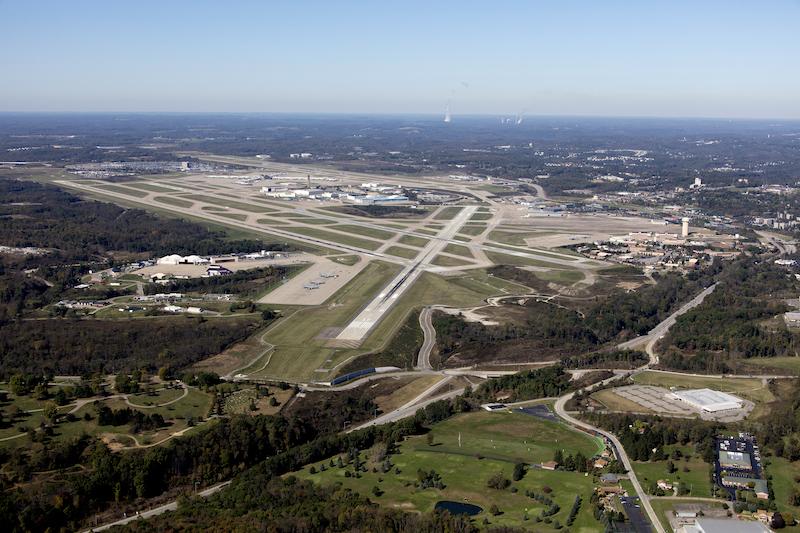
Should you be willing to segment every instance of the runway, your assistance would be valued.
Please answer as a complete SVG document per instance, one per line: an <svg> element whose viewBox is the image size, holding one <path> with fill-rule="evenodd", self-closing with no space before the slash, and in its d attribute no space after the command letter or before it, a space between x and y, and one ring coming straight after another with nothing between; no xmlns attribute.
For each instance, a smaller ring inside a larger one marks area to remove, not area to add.
<svg viewBox="0 0 800 533"><path fill-rule="evenodd" d="M463 225L478 210L477 206L466 206L421 250L413 262L402 270L340 333L336 338L340 341L361 342L393 305L417 279L427 266L444 248Z"/></svg>

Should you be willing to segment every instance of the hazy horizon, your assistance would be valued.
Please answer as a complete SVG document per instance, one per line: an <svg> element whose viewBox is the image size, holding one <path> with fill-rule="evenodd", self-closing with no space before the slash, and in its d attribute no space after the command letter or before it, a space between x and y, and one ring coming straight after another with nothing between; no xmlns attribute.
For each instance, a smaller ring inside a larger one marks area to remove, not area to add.
<svg viewBox="0 0 800 533"><path fill-rule="evenodd" d="M76 2L0 3L5 28L0 37L0 68L6 81L0 87L0 112L216 113L258 113L376 115L443 115L448 101L453 116L494 115L647 118L800 119L800 41L795 37L800 3L794 0L773 0L761 3L710 1L700 5L683 0L661 5L630 5L624 2L505 2L489 5L455 2L390 4L302 2L276 6L242 0L225 6L211 2L142 2L132 5L87 0Z"/></svg>

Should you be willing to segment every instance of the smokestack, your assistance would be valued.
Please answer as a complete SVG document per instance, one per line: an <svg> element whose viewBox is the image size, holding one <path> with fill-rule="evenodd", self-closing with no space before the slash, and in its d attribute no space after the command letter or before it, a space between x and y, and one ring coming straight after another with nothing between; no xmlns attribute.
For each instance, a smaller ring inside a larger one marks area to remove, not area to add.
<svg viewBox="0 0 800 533"><path fill-rule="evenodd" d="M448 100L446 106L444 120L445 123L450 123L451 121L450 104L450 100Z"/></svg>
<svg viewBox="0 0 800 533"><path fill-rule="evenodd" d="M689 225L690 219L687 217L683 217L682 220L682 227L681 236L686 239L689 235Z"/></svg>

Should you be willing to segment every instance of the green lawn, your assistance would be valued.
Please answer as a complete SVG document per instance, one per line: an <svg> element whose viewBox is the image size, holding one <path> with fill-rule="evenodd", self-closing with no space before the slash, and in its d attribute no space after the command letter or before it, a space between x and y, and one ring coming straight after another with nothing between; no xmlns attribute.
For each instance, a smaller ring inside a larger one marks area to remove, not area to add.
<svg viewBox="0 0 800 533"><path fill-rule="evenodd" d="M493 218L493 215L490 213L480 213L480 212L472 215L469 220L472 221L484 221L489 220Z"/></svg>
<svg viewBox="0 0 800 533"><path fill-rule="evenodd" d="M149 194L144 191L138 190L116 185L95 185L96 188L139 198L144 198Z"/></svg>
<svg viewBox="0 0 800 533"><path fill-rule="evenodd" d="M383 243L375 240L362 238L343 233L337 233L321 229L309 227L291 227L284 230L309 237L326 241L373 251L380 247Z"/></svg>
<svg viewBox="0 0 800 533"><path fill-rule="evenodd" d="M155 196L154 200L163 204L172 205L179 207L192 207L195 203L188 200L183 200L180 198L175 198L171 196Z"/></svg>
<svg viewBox="0 0 800 533"><path fill-rule="evenodd" d="M390 456L392 470L386 474L372 472L374 450L366 450L360 456L367 461L367 472L362 472L358 478L345 476L344 471L353 471L352 465L342 468L329 466L328 460L313 465L318 472L312 475L308 466L294 475L322 483L340 482L384 506L429 512L438 500L469 501L487 510L494 503L503 513L492 517L487 511L475 517L480 523L486 516L492 525L525 526L540 531L553 531L552 524L538 523L533 519L542 511L543 505L524 495L526 490L541 492L545 486L554 489L550 496L562 509L552 518L564 524L577 494L583 501L579 514L569 531L586 533L598 531L599 524L593 519L589 502L594 480L580 473L529 469L522 480L512 483L517 492L487 488L486 481L497 472L511 480L514 462L537 463L552 459L555 449L565 449L569 453L582 452L590 456L600 450L601 444L595 439L560 424L520 414L479 412L459 415L432 427L434 445L429 447L424 436L407 438L399 447L399 452ZM419 489L414 486L419 469L438 472L446 486L442 489ZM376 497L372 491L376 485L382 494ZM324 472L319 472L321 463L327 467ZM530 520L522 520L526 510ZM457 443L461 434L461 448Z"/></svg>
<svg viewBox="0 0 800 533"><path fill-rule="evenodd" d="M252 204L223 199L205 195L194 195L187 195L186 198L214 205L232 208L247 212L260 213L265 213L276 212L276 210L274 209Z"/></svg>
<svg viewBox="0 0 800 533"><path fill-rule="evenodd" d="M446 253L457 255L473 259L474 257L470 250L465 246L449 243L451 244L447 244L443 250Z"/></svg>
<svg viewBox="0 0 800 533"><path fill-rule="evenodd" d="M748 367L752 367L757 371L762 371L765 369L784 370L793 375L800 374L800 357L769 357L765 358L756 358L744 359L740 363Z"/></svg>
<svg viewBox="0 0 800 533"><path fill-rule="evenodd" d="M391 246L385 250L385 253L394 256L409 259L414 259L421 251L417 249L408 248L403 246Z"/></svg>
<svg viewBox="0 0 800 533"><path fill-rule="evenodd" d="M427 245L431 241L425 238L412 235L402 235L397 242L403 244L414 247L421 248Z"/></svg>
<svg viewBox="0 0 800 533"><path fill-rule="evenodd" d="M262 371L256 372L264 366L266 361L259 360L243 373L255 372L256 377L273 377L292 380L302 380L313 379L324 380L330 377L325 373L314 372L319 368L331 368L332 364L325 361L329 359L343 360L342 354L348 351L326 346L326 340L318 337L323 330L334 327L343 328L357 314L370 298L374 297L399 270L400 266L379 262L371 262L358 275L335 294L326 305L299 310L280 320L264 337L265 341L276 346L274 352L268 355L269 363Z"/></svg>
<svg viewBox="0 0 800 533"><path fill-rule="evenodd" d="M392 238L396 236L396 233L371 227L345 224L341 224L339 225L331 226L330 229L341 231L349 234L368 237L384 241Z"/></svg>
<svg viewBox="0 0 800 533"><path fill-rule="evenodd" d="M772 456L766 460L765 469L768 476L772 476L772 486L775 496L775 502L780 512L791 512L796 519L800 518L800 507L790 505L789 498L798 488L795 478L800 476L800 462L791 462L786 459ZM800 525L799 527L793 529L800 529Z"/></svg>
<svg viewBox="0 0 800 533"><path fill-rule="evenodd" d="M522 266L536 266L553 268L558 269L565 269L563 266L542 260L505 254L491 251L487 251L486 254L489 259L494 263L499 265Z"/></svg>
<svg viewBox="0 0 800 533"><path fill-rule="evenodd" d="M465 224L459 231L459 233L464 235L471 236L475 236L479 235L485 231L487 227L485 224Z"/></svg>
<svg viewBox="0 0 800 533"><path fill-rule="evenodd" d="M670 481L674 483L679 482L687 485L690 490L688 496L701 497L711 497L710 465L704 461L695 451L693 446L665 446L665 453L669 456L676 447L686 455L688 454L692 456L688 462L684 458L671 460L677 469L673 474L668 473L667 465L668 461L646 462L633 462L634 469L645 491L649 482L656 482L661 479ZM688 468L689 472L684 472L684 468Z"/></svg>
<svg viewBox="0 0 800 533"><path fill-rule="evenodd" d="M212 396L197 389L189 389L187 396L182 399L183 391L178 389L171 389L155 392L152 396L143 393L129 396L132 405L128 405L122 398L99 400L104 404L114 409L134 408L146 414L160 413L170 426L157 430L136 435L140 442L148 441L155 442L167 437L173 432L187 427L187 419L191 417L196 420L207 416L212 400ZM70 422L62 418L54 427L53 439L60 440L77 437L82 434L97 435L108 433L123 435L130 434L130 425L112 426L99 426L96 420L95 403L86 404L74 414L75 420ZM19 434L19 427L38 428L44 417L42 412L35 412L24 416L13 426L0 430L0 438L12 436ZM41 408L48 401L38 401L26 396L13 402L28 408ZM27 436L16 439L0 442L0 446L9 448L25 445L28 441ZM62 414L74 409L74 404L58 408ZM161 407L156 406L177 399L173 404ZM91 415L91 420L84 420L85 413Z"/></svg>
<svg viewBox="0 0 800 533"><path fill-rule="evenodd" d="M165 187L162 186L144 182L136 182L134 183L126 183L126 187L130 187L147 191L153 192L164 193L168 193L179 192L177 189Z"/></svg>
<svg viewBox="0 0 800 533"><path fill-rule="evenodd" d="M438 254L431 262L431 264L437 266L450 267L454 267L468 265L472 262L441 254Z"/></svg>
<svg viewBox="0 0 800 533"><path fill-rule="evenodd" d="M463 208L455 206L450 206L442 209L434 215L434 220L450 220L454 218Z"/></svg>

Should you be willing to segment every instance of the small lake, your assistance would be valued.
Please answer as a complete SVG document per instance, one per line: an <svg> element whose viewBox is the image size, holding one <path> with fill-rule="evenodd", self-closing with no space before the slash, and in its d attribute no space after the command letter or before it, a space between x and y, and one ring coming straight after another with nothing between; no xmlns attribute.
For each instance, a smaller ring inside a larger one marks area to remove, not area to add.
<svg viewBox="0 0 800 533"><path fill-rule="evenodd" d="M473 516L482 512L482 508L476 505L466 503L450 501L440 501L435 504L434 510L445 510L454 515L464 515Z"/></svg>

